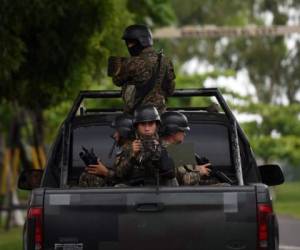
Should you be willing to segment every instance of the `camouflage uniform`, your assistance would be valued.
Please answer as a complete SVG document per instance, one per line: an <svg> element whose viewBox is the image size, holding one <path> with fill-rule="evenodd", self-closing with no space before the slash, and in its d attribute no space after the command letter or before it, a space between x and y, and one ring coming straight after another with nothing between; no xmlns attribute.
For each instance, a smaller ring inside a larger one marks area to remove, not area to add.
<svg viewBox="0 0 300 250"><path fill-rule="evenodd" d="M180 166L175 169L175 173L177 180L180 185L210 185L219 183L219 182L215 177L209 176L201 176L199 172L200 171L195 170L195 166L191 164L186 164L181 166ZM171 144L165 141L162 141L162 145L166 148Z"/></svg>
<svg viewBox="0 0 300 250"><path fill-rule="evenodd" d="M123 147L122 151L118 154L117 155L114 166L115 166L116 176L121 182L125 179L124 178L126 175L127 170L130 165L130 161L132 157L132 153L131 146L132 145L128 144L124 147Z"/></svg>
<svg viewBox="0 0 300 250"><path fill-rule="evenodd" d="M175 168L175 173L177 180L180 185L198 185L201 179L201 176L199 172L195 170L195 166L190 164L185 164L187 165L178 166L180 167ZM163 146L167 148L171 144L163 140L162 142Z"/></svg>
<svg viewBox="0 0 300 250"><path fill-rule="evenodd" d="M82 187L97 187L110 186L114 185L117 181L116 176L116 171L117 167L121 166L125 163L127 158L128 158L126 155L128 151L128 146L131 144L127 143L125 143L116 154L116 157L113 166L113 170L111 169L108 170L108 175L104 177L105 176L100 176L92 174L85 172L82 173L79 179L79 186Z"/></svg>
<svg viewBox="0 0 300 250"><path fill-rule="evenodd" d="M80 175L79 182L79 186L82 187L102 187L107 185L108 179L113 177L114 176L114 172L115 171L109 170L108 176L100 176L88 173L85 171Z"/></svg>
<svg viewBox="0 0 300 250"><path fill-rule="evenodd" d="M126 158L118 164L116 166L116 175L122 180L130 185L155 185L155 174L156 176L155 168L157 165L157 169L159 169L160 181L164 183L166 181L174 178L174 171L167 171L170 169L164 167L166 162L165 153L164 155L163 149L160 144L151 143L151 140L158 140L158 136L154 136L151 138L141 138L143 145L149 142L149 146L141 151L137 156L134 156L131 147L127 148Z"/></svg>
<svg viewBox="0 0 300 250"><path fill-rule="evenodd" d="M123 112L132 113L135 104L139 97L138 95L139 89L144 88L145 85L156 71L157 65L158 55L152 47L147 47L138 55L127 59L122 65L120 73L114 76L113 79L114 84L122 87L122 97L125 104ZM173 94L175 87L175 75L172 63L168 58L162 56L159 73L159 75L152 90L141 100L140 106L149 104L155 106L161 114L166 109L165 100L168 96Z"/></svg>

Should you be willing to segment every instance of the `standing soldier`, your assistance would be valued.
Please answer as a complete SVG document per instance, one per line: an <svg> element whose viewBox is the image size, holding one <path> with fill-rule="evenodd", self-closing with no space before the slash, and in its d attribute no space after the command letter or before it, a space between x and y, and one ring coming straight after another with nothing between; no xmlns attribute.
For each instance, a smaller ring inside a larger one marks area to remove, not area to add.
<svg viewBox="0 0 300 250"><path fill-rule="evenodd" d="M183 114L179 112L175 111L169 111L164 113L161 117L162 125L161 131L162 139L162 144L166 147L173 144L178 144L183 143L185 137L185 133L190 130L188 123L187 117ZM206 181L202 180L204 176L209 176L211 170L209 169L210 163L198 165L192 165L188 164L180 166L176 168L176 177L180 185L198 185L199 183L206 184L214 184L216 180L212 181Z"/></svg>
<svg viewBox="0 0 300 250"><path fill-rule="evenodd" d="M178 184L173 181L175 176L173 161L169 158L166 150L161 145L157 133L160 122L160 117L156 108L152 106L145 106L137 109L134 113L134 125L136 132L136 139L131 144L131 149L125 164L117 166L117 176L130 185L153 185L160 181L164 185L174 185Z"/></svg>
<svg viewBox="0 0 300 250"><path fill-rule="evenodd" d="M128 158L126 154L129 152L130 141L131 141L134 135L133 124L131 117L125 115L121 115L116 117L112 123L111 127L115 129L115 131L112 136L115 142L114 142L110 156L111 156L116 144L119 149L116 155L113 168L109 168L102 163L102 162L98 160L97 164L93 164L86 167L85 172L82 173L79 179L79 186L84 187L100 187L104 186L108 184L113 185L117 180L115 174L115 170L116 166L120 166L120 165L124 164L124 160Z"/></svg>
<svg viewBox="0 0 300 250"><path fill-rule="evenodd" d="M163 52L157 53L152 46L153 44L152 34L148 27L143 25L131 25L126 28L122 38L125 42L128 50L131 56L130 58L114 57L110 57L108 68L108 75L112 77L115 85L122 87L122 97L125 104L124 111L132 114L135 109L140 106L149 105L155 106L160 113L164 112L166 107L165 101L167 97L173 94L175 87L175 75L172 62L161 53Z"/></svg>

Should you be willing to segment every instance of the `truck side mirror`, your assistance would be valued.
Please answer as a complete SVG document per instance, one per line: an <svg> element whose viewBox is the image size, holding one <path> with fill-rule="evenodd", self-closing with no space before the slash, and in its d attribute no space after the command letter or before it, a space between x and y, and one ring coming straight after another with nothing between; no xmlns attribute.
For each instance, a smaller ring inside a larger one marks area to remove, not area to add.
<svg viewBox="0 0 300 250"><path fill-rule="evenodd" d="M23 170L20 175L18 181L18 187L19 189L28 190L32 190L32 189L40 187L42 177L43 173L43 170L39 169L32 169L28 170Z"/></svg>
<svg viewBox="0 0 300 250"><path fill-rule="evenodd" d="M273 164L269 164L265 165L259 166L259 170L261 175L262 183L267 184L265 185L272 186L279 185L283 183L284 183L284 176L282 171L279 165Z"/></svg>

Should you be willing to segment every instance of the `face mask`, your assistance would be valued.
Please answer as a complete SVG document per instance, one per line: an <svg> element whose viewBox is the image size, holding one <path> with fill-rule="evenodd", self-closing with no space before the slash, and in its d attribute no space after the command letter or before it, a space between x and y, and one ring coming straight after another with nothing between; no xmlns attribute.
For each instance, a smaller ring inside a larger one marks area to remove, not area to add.
<svg viewBox="0 0 300 250"><path fill-rule="evenodd" d="M138 41L136 44L131 47L128 47L128 43L127 46L128 50L131 56L138 56L144 48Z"/></svg>

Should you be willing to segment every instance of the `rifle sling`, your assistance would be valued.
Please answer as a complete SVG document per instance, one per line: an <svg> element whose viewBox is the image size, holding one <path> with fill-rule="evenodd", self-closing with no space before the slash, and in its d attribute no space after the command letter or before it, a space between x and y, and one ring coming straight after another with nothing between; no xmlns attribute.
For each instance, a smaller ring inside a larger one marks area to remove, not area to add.
<svg viewBox="0 0 300 250"><path fill-rule="evenodd" d="M133 107L133 111L134 110L140 105L147 94L151 92L152 88L153 89L158 78L159 72L160 74L160 69L162 58L162 52L161 52L158 54L157 65L156 69L154 73L148 81L147 83L139 87L136 87L136 91L137 89L135 96L137 100Z"/></svg>

